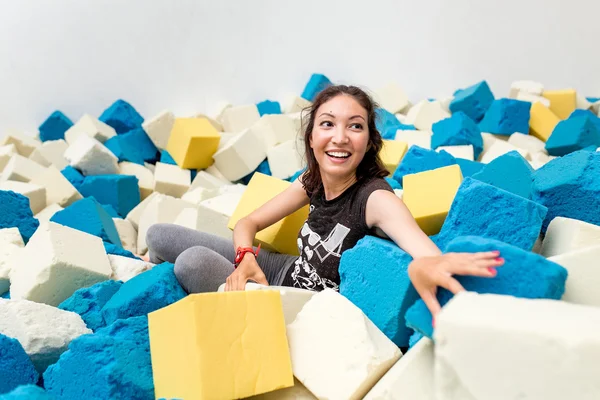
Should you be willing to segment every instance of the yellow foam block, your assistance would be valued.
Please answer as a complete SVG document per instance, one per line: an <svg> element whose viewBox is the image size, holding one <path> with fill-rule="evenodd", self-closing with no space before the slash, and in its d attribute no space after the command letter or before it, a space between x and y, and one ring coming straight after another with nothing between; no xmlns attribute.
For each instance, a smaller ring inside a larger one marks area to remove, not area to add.
<svg viewBox="0 0 600 400"><path fill-rule="evenodd" d="M403 176L403 200L420 227L427 235L431 235L439 233L463 178L461 170L458 165L454 165L414 174Z"/></svg>
<svg viewBox="0 0 600 400"><path fill-rule="evenodd" d="M256 238L256 244L260 243L263 248L285 254L298 255L297 240L298 233L308 216L308 205L270 226L257 233ZM233 230L238 221L258 208L272 198L286 189L292 183L257 172L256 171L251 179L245 191L228 223L228 228Z"/></svg>
<svg viewBox="0 0 600 400"><path fill-rule="evenodd" d="M542 96L551 101L550 102L550 109L555 115L561 119L567 119L570 115L577 107L576 92L574 89L566 89L562 90L543 91Z"/></svg>
<svg viewBox="0 0 600 400"><path fill-rule="evenodd" d="M293 375L280 294L278 290L192 294L173 304L148 314L149 334L152 367L156 398L202 399L237 399L294 386Z"/></svg>
<svg viewBox="0 0 600 400"><path fill-rule="evenodd" d="M381 150L379 155L387 170L392 174L394 173L397 167L404 156L408 148L408 144L404 142L400 141L392 140L383 140L383 146Z"/></svg>
<svg viewBox="0 0 600 400"><path fill-rule="evenodd" d="M220 140L220 134L210 122L210 121L204 118L177 118L173 126L167 145L167 150L179 167L186 169L204 169L208 167L213 163L212 156L217 150Z"/></svg>
<svg viewBox="0 0 600 400"><path fill-rule="evenodd" d="M529 123L531 135L545 142L547 141L555 127L561 120L548 108L539 102L534 102L531 107L530 112L530 119Z"/></svg>

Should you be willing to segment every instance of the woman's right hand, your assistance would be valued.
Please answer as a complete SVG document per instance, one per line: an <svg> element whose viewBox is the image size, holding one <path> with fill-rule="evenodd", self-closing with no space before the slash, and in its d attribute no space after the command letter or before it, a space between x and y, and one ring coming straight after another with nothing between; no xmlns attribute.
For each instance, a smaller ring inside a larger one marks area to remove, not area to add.
<svg viewBox="0 0 600 400"><path fill-rule="evenodd" d="M264 273L258 264L255 257L252 253L246 253L239 265L229 277L227 277L224 291L234 291L245 290L246 283L250 280L260 284L268 286L268 282Z"/></svg>

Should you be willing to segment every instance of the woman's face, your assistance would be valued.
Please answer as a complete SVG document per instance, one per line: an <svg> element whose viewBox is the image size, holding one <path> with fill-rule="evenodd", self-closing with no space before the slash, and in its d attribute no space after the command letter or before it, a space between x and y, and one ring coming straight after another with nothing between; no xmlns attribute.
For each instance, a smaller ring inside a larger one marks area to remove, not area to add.
<svg viewBox="0 0 600 400"><path fill-rule="evenodd" d="M310 145L313 151L321 173L333 178L345 178L349 176L354 176L357 168L366 153L369 140L368 121L367 111L351 96L345 95L338 95L320 106L317 112L310 140Z"/></svg>

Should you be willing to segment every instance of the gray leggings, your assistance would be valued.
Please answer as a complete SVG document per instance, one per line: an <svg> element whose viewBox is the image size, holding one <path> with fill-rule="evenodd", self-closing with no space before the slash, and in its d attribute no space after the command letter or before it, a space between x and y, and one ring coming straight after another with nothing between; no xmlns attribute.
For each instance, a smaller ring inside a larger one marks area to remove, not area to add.
<svg viewBox="0 0 600 400"><path fill-rule="evenodd" d="M183 289L188 293L215 292L219 287L234 270L233 263L235 255L233 241L214 235L171 224L154 224L147 230L146 241L148 245L150 261L154 263L170 262L174 264L175 275ZM275 286L281 285L286 273L298 257L266 251L261 248L257 261L270 285Z"/></svg>

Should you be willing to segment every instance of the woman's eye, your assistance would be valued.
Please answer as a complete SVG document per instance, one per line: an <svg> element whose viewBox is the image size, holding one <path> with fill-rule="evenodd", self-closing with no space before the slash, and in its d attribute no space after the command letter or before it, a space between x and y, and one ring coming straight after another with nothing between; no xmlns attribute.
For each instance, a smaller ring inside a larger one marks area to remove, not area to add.
<svg viewBox="0 0 600 400"><path fill-rule="evenodd" d="M333 124L329 121L324 121L319 125L329 127L333 126Z"/></svg>
<svg viewBox="0 0 600 400"><path fill-rule="evenodd" d="M352 124L351 127L353 127L355 129L359 129L359 130L363 128L362 124L356 123L354 124Z"/></svg>

